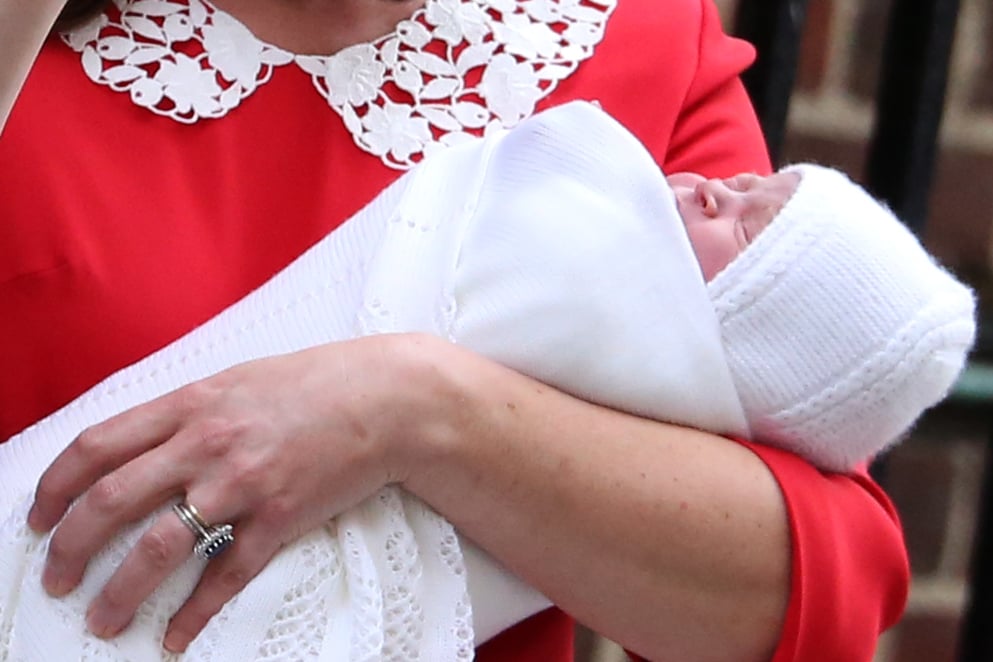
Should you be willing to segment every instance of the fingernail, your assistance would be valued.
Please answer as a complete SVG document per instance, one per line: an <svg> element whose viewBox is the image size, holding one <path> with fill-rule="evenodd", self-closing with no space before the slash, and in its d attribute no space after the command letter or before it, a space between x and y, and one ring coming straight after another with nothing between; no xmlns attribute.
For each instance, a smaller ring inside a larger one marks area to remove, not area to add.
<svg viewBox="0 0 993 662"><path fill-rule="evenodd" d="M91 608L87 614L87 626L91 633L98 637L106 639L115 636L121 631L122 627L120 624L107 619L105 614L99 610Z"/></svg>
<svg viewBox="0 0 993 662"><path fill-rule="evenodd" d="M41 533L48 531L51 527L51 526L46 525L41 511L36 504L30 508L27 518L27 523L30 528L36 532Z"/></svg>
<svg viewBox="0 0 993 662"><path fill-rule="evenodd" d="M63 574L63 568L55 563L49 563L44 570L42 582L45 589L52 597L59 597L68 592L67 581Z"/></svg>
<svg viewBox="0 0 993 662"><path fill-rule="evenodd" d="M181 653L185 650L189 642L187 635L180 630L176 629L168 631L164 639L163 644L164 648L173 653Z"/></svg>

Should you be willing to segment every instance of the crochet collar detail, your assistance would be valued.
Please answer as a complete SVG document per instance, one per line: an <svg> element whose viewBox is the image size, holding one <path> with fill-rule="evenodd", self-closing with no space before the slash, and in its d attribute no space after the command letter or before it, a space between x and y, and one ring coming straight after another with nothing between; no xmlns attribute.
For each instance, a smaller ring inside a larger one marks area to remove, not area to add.
<svg viewBox="0 0 993 662"><path fill-rule="evenodd" d="M389 34L373 42L356 44L329 56L298 55L261 41L234 17L204 0L114 0L115 8L61 37L81 56L83 68L92 81L129 94L135 104L184 124L225 116L270 79L276 68L292 64L309 74L316 90L342 119L358 146L392 167L406 170L436 149L515 125L532 113L536 103L554 90L559 81L569 77L600 41L617 0L430 0Z"/></svg>

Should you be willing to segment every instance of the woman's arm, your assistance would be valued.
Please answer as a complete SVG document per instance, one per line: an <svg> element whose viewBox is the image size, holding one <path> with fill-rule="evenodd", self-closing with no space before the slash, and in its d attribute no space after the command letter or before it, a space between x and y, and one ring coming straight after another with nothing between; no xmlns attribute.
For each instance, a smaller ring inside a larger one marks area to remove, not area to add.
<svg viewBox="0 0 993 662"><path fill-rule="evenodd" d="M1 134L13 105L43 43L65 3L65 0L0 0L0 66L0 132Z"/></svg>
<svg viewBox="0 0 993 662"><path fill-rule="evenodd" d="M79 583L88 561L118 530L176 495L186 495L210 521L236 521L238 542L208 565L198 587L173 620L165 642L171 650L183 649L218 609L260 571L280 547L394 481L428 501L481 546L587 624L651 659L766 661L776 646L789 590L789 543L782 501L769 471L749 450L720 438L630 417L574 399L437 338L418 335L371 336L244 364L128 411L84 432L59 457L41 478L29 523L39 531L59 524L49 544L44 584L52 595L64 595ZM87 621L93 632L110 637L125 627L140 604L189 555L189 532L167 512L142 537L88 610Z"/></svg>
<svg viewBox="0 0 993 662"><path fill-rule="evenodd" d="M579 401L461 349L430 338L408 338L399 348L418 369L431 411L410 420L411 436L402 443L409 452L404 485L448 517L460 530L580 620L649 659L769 661L779 637L789 591L790 545L782 496L767 466L747 448L718 437L632 417Z"/></svg>

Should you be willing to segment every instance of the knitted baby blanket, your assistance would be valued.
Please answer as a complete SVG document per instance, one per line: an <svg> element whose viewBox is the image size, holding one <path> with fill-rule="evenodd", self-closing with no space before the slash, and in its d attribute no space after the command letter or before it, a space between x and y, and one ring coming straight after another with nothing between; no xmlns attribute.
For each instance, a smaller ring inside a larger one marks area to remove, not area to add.
<svg viewBox="0 0 993 662"><path fill-rule="evenodd" d="M550 603L457 533L446 520L397 487L389 487L285 548L245 590L225 606L182 656L168 655L160 645L167 621L194 586L204 563L193 557L142 606L130 628L112 641L99 640L85 631L84 611L139 535L168 505L120 535L91 562L82 585L64 599L51 599L40 587L47 537L31 533L24 523L33 488L45 467L82 429L126 409L241 362L368 334L417 330L442 336L580 397L637 414L731 434L745 433L744 416L723 357L718 326L701 276L663 176L643 146L618 124L590 104L573 103L539 114L514 129L433 155L254 293L174 343L99 384L70 404L0 446L0 660L152 661L170 659L223 662L259 660L470 660L476 645Z"/></svg>

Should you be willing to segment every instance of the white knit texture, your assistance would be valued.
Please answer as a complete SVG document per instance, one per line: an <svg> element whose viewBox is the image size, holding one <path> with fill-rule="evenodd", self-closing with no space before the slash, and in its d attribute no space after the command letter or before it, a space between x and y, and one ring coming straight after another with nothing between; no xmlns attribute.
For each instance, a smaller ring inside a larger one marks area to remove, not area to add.
<svg viewBox="0 0 993 662"><path fill-rule="evenodd" d="M166 623L195 585L203 565L193 557L141 607L132 625L116 640L102 641L85 633L83 615L87 606L153 518L148 518L117 537L90 565L82 585L65 599L48 598L40 583L46 540L26 531L24 520L32 485L56 453L82 429L120 411L238 363L355 335L355 313L360 307L370 257L400 199L406 182L402 181L382 194L361 216L368 221L348 223L253 294L172 345L109 378L70 405L0 446L0 464L4 469L3 494L6 520L0 531L0 659L33 661L46 659L108 661L173 659L160 646ZM453 527L416 499L393 488L387 489L281 552L245 590L223 608L180 659L200 661L279 660L471 660L474 642L464 566ZM174 516L165 507L153 516Z"/></svg>
<svg viewBox="0 0 993 662"><path fill-rule="evenodd" d="M91 564L82 585L65 599L49 599L39 582L47 539L31 534L23 523L34 483L54 456L84 428L128 408L237 363L364 334L416 330L447 337L595 401L689 425L713 421L721 432L743 433L744 418L721 352L716 318L663 177L642 146L616 123L586 104L569 104L530 119L508 133L439 153L401 179L374 202L250 296L171 345L107 379L74 402L0 446L3 477L0 523L0 660L36 660L243 662L254 660L418 660L434 662L470 660L475 644L548 605L548 601L459 537L449 523L410 495L391 486L281 551L271 564L215 617L183 656L166 656L160 644L166 622L196 582L203 564L192 558L143 605L129 629L115 640L101 641L84 631L84 610L152 518L120 534ZM520 192L519 206L496 204L508 189ZM627 164L628 172L612 173L619 164ZM165 507L152 516L173 516Z"/></svg>
<svg viewBox="0 0 993 662"><path fill-rule="evenodd" d="M926 409L945 397L963 366L975 334L974 301L971 292L934 261L911 232L892 213L838 171L805 164L789 169L802 175L798 189L769 227L708 286L721 322L725 351L747 414L753 438L798 452L824 469L847 472L896 441Z"/></svg>

